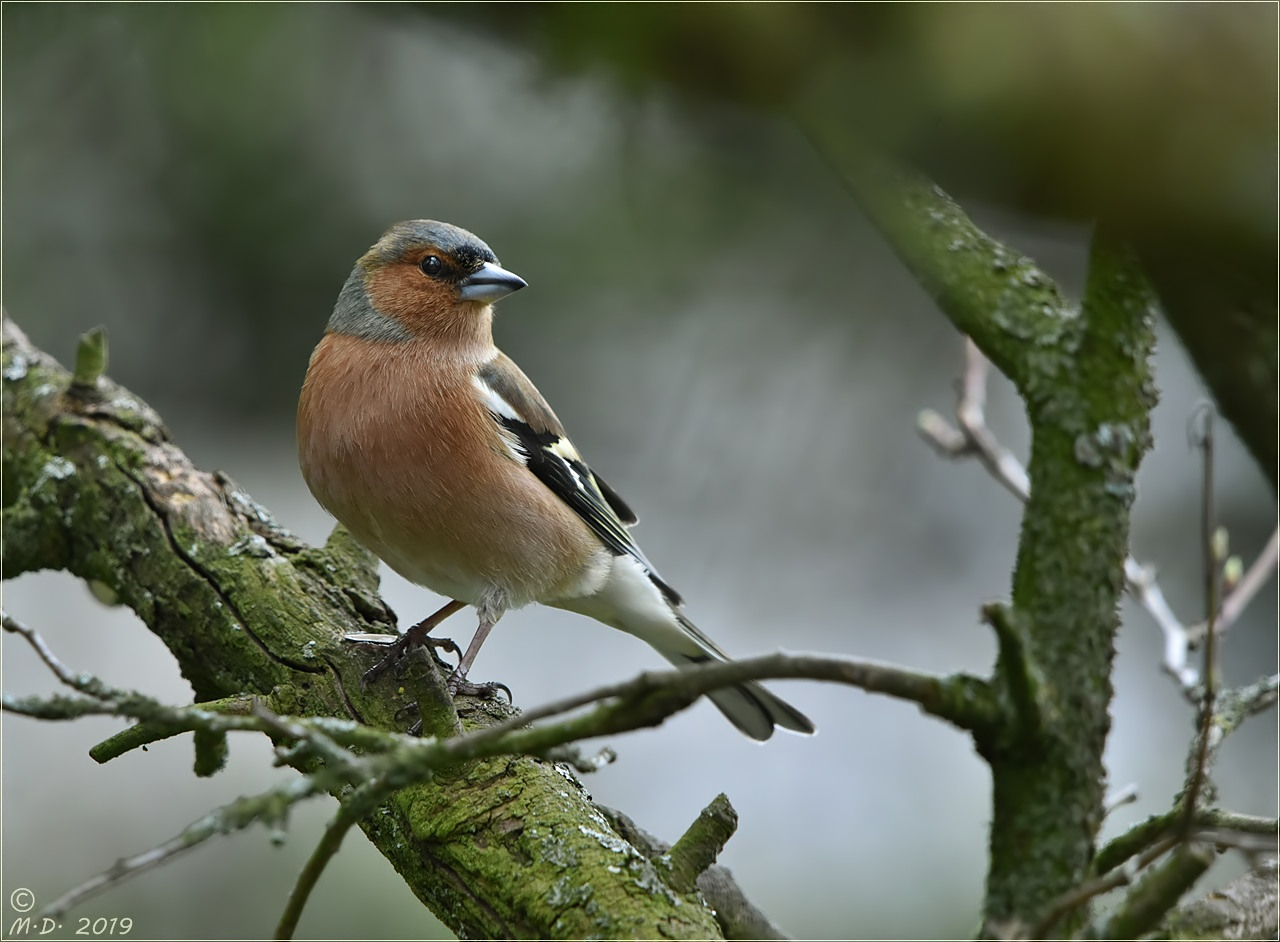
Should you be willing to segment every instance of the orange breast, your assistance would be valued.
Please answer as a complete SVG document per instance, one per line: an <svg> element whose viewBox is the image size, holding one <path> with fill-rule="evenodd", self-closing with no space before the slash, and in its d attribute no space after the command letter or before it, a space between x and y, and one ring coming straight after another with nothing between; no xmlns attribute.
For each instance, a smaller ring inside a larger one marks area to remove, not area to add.
<svg viewBox="0 0 1280 942"><path fill-rule="evenodd" d="M487 589L500 588L513 606L578 594L607 562L607 552L585 524L520 463L508 456L491 417L475 396L471 382L474 365L457 356L442 357L418 341L378 344L343 335L327 334L313 354L299 404L297 430L300 466L315 498L360 540L401 575L447 596L473 604Z"/></svg>

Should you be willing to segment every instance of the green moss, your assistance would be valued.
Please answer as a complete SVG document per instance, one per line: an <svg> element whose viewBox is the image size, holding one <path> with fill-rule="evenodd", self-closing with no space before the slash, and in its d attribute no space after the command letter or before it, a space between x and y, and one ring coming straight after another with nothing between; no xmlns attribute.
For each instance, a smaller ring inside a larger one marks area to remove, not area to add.
<svg viewBox="0 0 1280 942"><path fill-rule="evenodd" d="M988 920L1031 918L1053 898L1080 881L1088 871L1102 814L1104 779L1102 756L1110 726L1111 674L1134 480L1140 459L1149 446L1150 374L1146 359L1155 344L1145 286L1127 258L1102 239L1096 244L1072 367L1037 379L1035 384L1059 390L1055 397L1028 403L1033 437L1029 469L1033 489L1023 523L1013 590L1014 607L1027 626L1027 644L1042 677L1048 706L1042 738L1032 743L1010 743L990 756L995 786L987 908Z"/></svg>

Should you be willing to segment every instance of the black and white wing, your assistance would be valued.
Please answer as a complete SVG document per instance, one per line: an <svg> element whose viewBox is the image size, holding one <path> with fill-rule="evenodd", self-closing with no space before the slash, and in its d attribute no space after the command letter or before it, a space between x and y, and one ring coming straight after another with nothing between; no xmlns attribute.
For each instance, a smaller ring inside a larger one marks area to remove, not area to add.
<svg viewBox="0 0 1280 942"><path fill-rule="evenodd" d="M673 606L683 604L680 595L661 578L626 529L637 521L636 515L611 487L592 472L565 434L563 427L541 395L514 362L501 353L477 372L475 383L479 396L499 426L517 458L586 523L612 554L633 557L643 566L649 577Z"/></svg>

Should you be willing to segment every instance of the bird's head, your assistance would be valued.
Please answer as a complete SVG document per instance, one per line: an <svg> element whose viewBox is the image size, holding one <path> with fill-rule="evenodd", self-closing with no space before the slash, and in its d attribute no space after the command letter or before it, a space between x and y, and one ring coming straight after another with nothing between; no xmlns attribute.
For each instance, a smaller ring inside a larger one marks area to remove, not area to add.
<svg viewBox="0 0 1280 942"><path fill-rule="evenodd" d="M445 223L428 220L414 220L393 225L358 261L340 294L327 330L368 339L393 342L420 337L441 340L488 340L492 303L527 285L523 279L501 267L491 249L473 233Z"/></svg>

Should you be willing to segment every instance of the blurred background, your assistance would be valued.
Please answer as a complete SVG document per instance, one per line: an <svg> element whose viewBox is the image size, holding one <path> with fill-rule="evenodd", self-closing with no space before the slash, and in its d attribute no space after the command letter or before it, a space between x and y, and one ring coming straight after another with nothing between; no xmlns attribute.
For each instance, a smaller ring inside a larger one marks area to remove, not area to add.
<svg viewBox="0 0 1280 942"><path fill-rule="evenodd" d="M919 409L951 410L963 343L864 220L827 167L769 99L787 78L862 117L869 134L924 160L987 228L1037 260L1075 298L1083 285L1089 221L1102 203L1137 235L1158 233L1160 246L1246 247L1265 260L1274 302L1276 9L1270 5L863 8L824 30L813 6L603 7L26 4L3 8L4 308L38 345L69 363L79 332L107 325L113 377L155 406L197 466L227 471L305 540L323 542L331 526L296 470L292 419L306 363L353 261L395 220L441 218L477 232L531 287L500 305L496 337L546 394L588 458L641 514L637 537L703 628L733 654L807 650L894 661L932 671L988 672L994 649L978 606L1007 596L1021 510L976 464L945 464L915 435ZM586 781L594 796L672 841L718 791L726 790L742 821L722 857L753 900L796 937L949 937L973 932L982 896L990 779L965 738L906 705L835 687L795 682L775 685L821 727L817 738L748 743L705 703L655 730L615 740L619 761ZM281 780L262 737L235 738L227 771L196 781L186 737L96 767L85 750L120 726L107 719L55 726L3 717L3 894L25 885L44 903L116 861L169 838L209 808ZM298 811L282 848L259 829L224 838L84 906L72 916L132 916L139 938L264 937L334 805L326 800ZM1143 465L1132 542L1186 622L1202 616L1197 539L1200 474L1184 426L1205 391L1179 341L1162 322L1154 450ZM1112 789L1135 783L1141 797L1106 821L1107 836L1167 807L1180 785L1194 715L1160 665L1161 636L1143 610L1124 604L1108 765ZM45 572L6 582L4 608L39 630L70 667L179 703L191 697L170 655L127 610L101 608L74 578ZM644 644L562 611L530 609L508 615L484 649L473 676L504 680L525 707L661 665ZM352 836L324 876L298 933L335 938L448 937L360 835ZM1251 562L1276 524L1272 486L1223 422L1216 494L1235 551ZM1276 815L1276 713L1253 718L1223 749L1216 776L1227 808ZM1232 631L1224 651L1226 680L1239 684L1276 670L1276 602L1270 586ZM24 647L4 638L5 693L48 693L55 683ZM996 379L988 419L1003 441L1025 457L1027 434L1018 399ZM384 593L403 621L421 618L438 600L386 572ZM731 80L750 94L717 96Z"/></svg>

